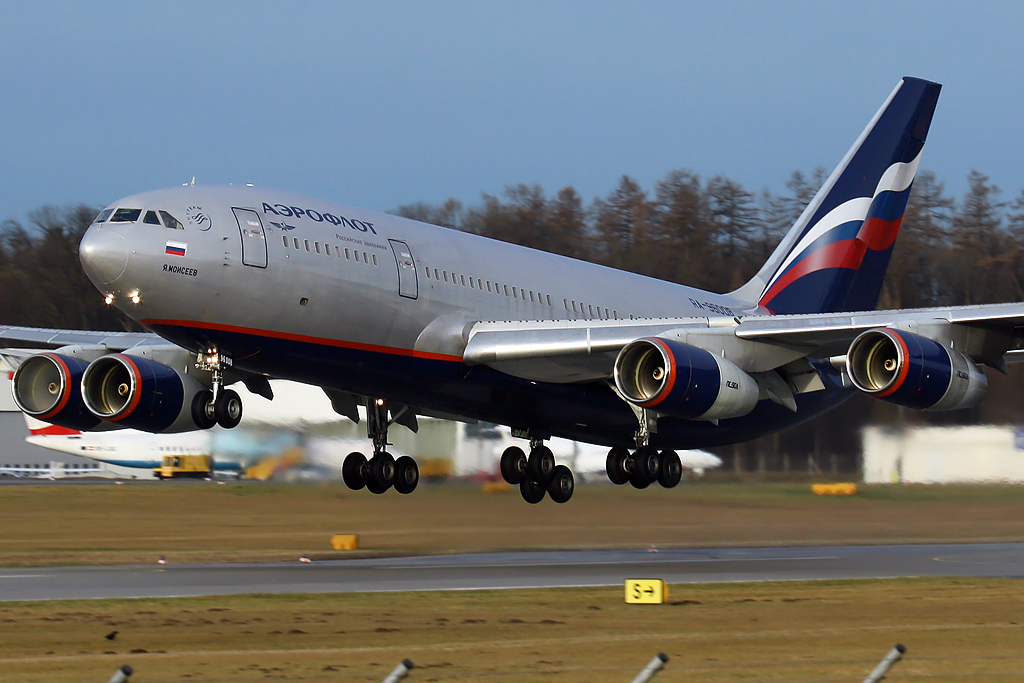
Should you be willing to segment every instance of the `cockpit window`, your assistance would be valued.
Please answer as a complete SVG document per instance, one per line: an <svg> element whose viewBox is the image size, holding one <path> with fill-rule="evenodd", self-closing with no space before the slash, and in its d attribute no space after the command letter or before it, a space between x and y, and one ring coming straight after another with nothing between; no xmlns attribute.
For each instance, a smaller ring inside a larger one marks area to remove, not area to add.
<svg viewBox="0 0 1024 683"><path fill-rule="evenodd" d="M134 222L138 221L142 213L141 209L118 208L114 213L112 218L109 220L112 222Z"/></svg>
<svg viewBox="0 0 1024 683"><path fill-rule="evenodd" d="M160 221L157 215L156 211L149 210L151 211L147 211L143 220L144 224L160 225Z"/></svg>
<svg viewBox="0 0 1024 683"><path fill-rule="evenodd" d="M113 209L105 209L98 215L94 222L95 223L101 223L107 220L113 212Z"/></svg>
<svg viewBox="0 0 1024 683"><path fill-rule="evenodd" d="M167 228L182 230L184 229L184 226L166 211L160 211L160 216L162 217L164 224Z"/></svg>

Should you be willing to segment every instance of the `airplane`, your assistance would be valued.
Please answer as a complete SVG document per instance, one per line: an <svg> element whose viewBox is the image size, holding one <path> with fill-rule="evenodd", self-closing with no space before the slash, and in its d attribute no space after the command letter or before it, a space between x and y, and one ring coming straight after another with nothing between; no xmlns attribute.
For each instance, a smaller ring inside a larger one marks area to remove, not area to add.
<svg viewBox="0 0 1024 683"><path fill-rule="evenodd" d="M357 405L365 404L373 457L354 453L344 460L343 479L354 490L412 492L420 477L414 461L389 455L387 433L394 422L416 430L416 415L503 424L529 443L529 453L514 445L501 456L501 474L529 503L569 501L575 480L569 467L556 464L545 440L556 436L608 447L607 475L616 484L675 486L682 472L676 449L704 448L752 439L812 419L857 393L926 411L972 407L984 397L988 382L979 364L1005 372L1007 362L1024 358L1024 306L1017 304L874 311L941 88L936 82L903 77L760 270L742 287L722 295L389 215L254 186L209 187L190 185L126 196L101 211L79 244L83 269L105 299L149 330L148 334L0 327L0 339L47 343L55 351L23 351L14 380L18 407L40 420L85 430L125 427L163 433L237 425L242 402L229 385L241 381L251 392L272 397L268 378L282 378L323 387L337 413L358 421Z"/></svg>
<svg viewBox="0 0 1024 683"><path fill-rule="evenodd" d="M43 422L25 414L29 435L24 440L30 444L120 467L145 471L148 476L152 476L154 468L160 467L164 455L211 455L212 434L208 431L185 432L172 435L160 435L134 430L95 432L83 432ZM237 473L241 468L240 463L214 459L215 471Z"/></svg>

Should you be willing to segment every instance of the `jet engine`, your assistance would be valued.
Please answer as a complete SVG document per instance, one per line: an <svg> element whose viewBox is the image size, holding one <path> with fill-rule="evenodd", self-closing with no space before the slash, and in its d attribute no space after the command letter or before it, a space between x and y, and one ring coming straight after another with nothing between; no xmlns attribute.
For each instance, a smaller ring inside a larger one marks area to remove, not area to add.
<svg viewBox="0 0 1024 683"><path fill-rule="evenodd" d="M101 424L100 418L92 414L85 406L80 389L81 380L88 363L81 359L53 352L45 352L27 358L20 364L13 377L13 392L16 405L25 413L40 420L63 427L80 431L91 431Z"/></svg>
<svg viewBox="0 0 1024 683"><path fill-rule="evenodd" d="M922 336L899 330L881 328L865 331L852 342L847 355L847 368L853 384L861 391L874 398L916 409L937 411L967 408L976 405L985 395L987 388L987 377L973 362L959 351Z"/></svg>
<svg viewBox="0 0 1024 683"><path fill-rule="evenodd" d="M134 356L118 353L105 355L95 360L85 369L81 379L81 391L85 406L97 418L128 427L154 433L192 431L202 427L201 406L210 391L194 377L161 363Z"/></svg>
<svg viewBox="0 0 1024 683"><path fill-rule="evenodd" d="M638 339L628 344L619 352L614 365L614 381L621 395L635 405L667 415L692 419L710 420L743 416L752 411L758 401L759 391L756 381L731 362L703 349L664 338L652 337Z"/></svg>

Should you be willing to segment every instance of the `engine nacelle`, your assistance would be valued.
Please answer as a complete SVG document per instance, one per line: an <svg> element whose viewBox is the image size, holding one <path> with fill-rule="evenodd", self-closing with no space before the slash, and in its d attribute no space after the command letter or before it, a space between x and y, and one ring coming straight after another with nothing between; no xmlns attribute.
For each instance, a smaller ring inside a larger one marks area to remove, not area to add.
<svg viewBox="0 0 1024 683"><path fill-rule="evenodd" d="M14 374L12 387L15 402L19 409L34 418L66 428L82 431L94 430L102 421L85 407L80 390L81 379L89 363L77 358L53 352L46 352L29 357L22 362Z"/></svg>
<svg viewBox="0 0 1024 683"><path fill-rule="evenodd" d="M701 348L667 339L653 337L638 339L626 345L619 353L614 366L614 380L621 395L634 404L663 414L691 419L711 420L743 416L752 411L758 401L759 391L756 381L731 362Z"/></svg>
<svg viewBox="0 0 1024 683"><path fill-rule="evenodd" d="M854 385L869 396L900 405L922 410L951 410L973 407L983 398L987 390L987 377L969 358L958 351L926 337L899 330L880 328L864 332L853 341L847 355L847 369Z"/></svg>
<svg viewBox="0 0 1024 683"><path fill-rule="evenodd" d="M193 405L196 395L206 389L199 381L187 374L157 362L124 354L108 354L93 361L84 371L81 381L81 394L86 408L99 419L128 427L154 433L192 431L200 428L193 416Z"/></svg>

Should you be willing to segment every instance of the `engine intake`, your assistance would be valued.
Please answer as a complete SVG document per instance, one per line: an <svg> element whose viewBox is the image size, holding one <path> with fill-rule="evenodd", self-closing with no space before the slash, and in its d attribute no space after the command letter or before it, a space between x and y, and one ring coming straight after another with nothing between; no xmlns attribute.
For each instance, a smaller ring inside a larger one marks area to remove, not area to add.
<svg viewBox="0 0 1024 683"><path fill-rule="evenodd" d="M864 332L852 342L847 355L847 367L853 384L861 391L877 399L921 410L952 410L972 407L982 400L987 390L987 379L983 372L965 355L936 341L905 331L880 328Z"/></svg>
<svg viewBox="0 0 1024 683"><path fill-rule="evenodd" d="M101 420L90 412L84 404L80 389L81 378L89 363L80 359L52 352L46 352L29 357L22 362L14 374L12 387L15 402L19 409L34 418L63 427L80 431L89 431L101 424Z"/></svg>
<svg viewBox="0 0 1024 683"><path fill-rule="evenodd" d="M691 419L711 420L743 416L752 411L758 400L759 391L755 380L731 362L701 348L667 339L651 337L638 339L626 345L618 354L614 368L614 380L621 395L639 407L653 409L662 414Z"/></svg>
<svg viewBox="0 0 1024 683"><path fill-rule="evenodd" d="M93 361L84 371L81 381L81 394L86 408L99 419L152 433L190 431L200 428L193 416L192 406L194 397L205 388L197 379L164 364L124 354L108 354Z"/></svg>

